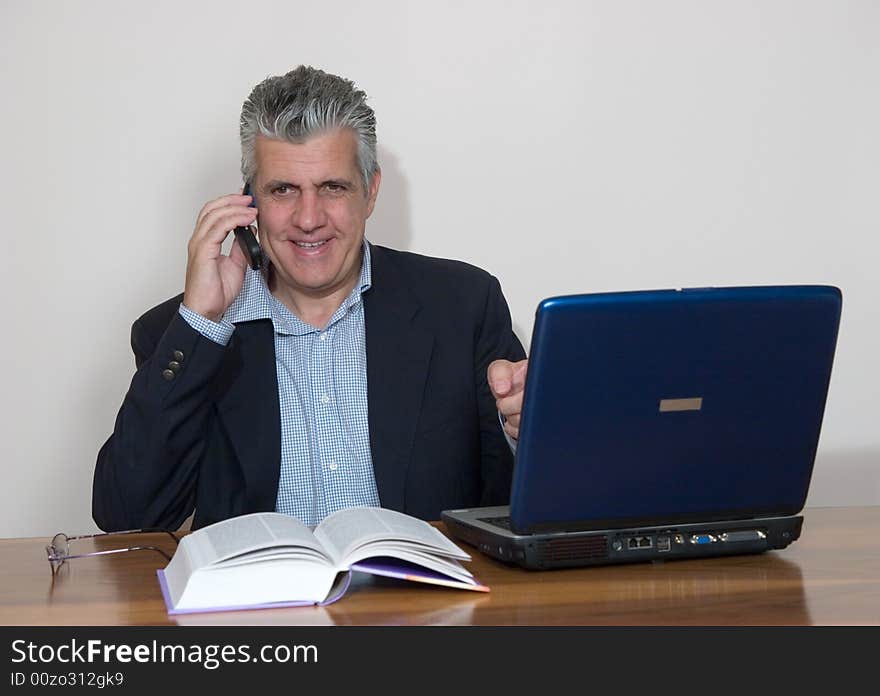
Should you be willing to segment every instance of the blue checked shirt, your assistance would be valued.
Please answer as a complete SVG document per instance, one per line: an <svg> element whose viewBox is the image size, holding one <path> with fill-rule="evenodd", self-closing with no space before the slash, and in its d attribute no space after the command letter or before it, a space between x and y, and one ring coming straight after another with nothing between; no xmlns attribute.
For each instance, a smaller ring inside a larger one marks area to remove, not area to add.
<svg viewBox="0 0 880 696"><path fill-rule="evenodd" d="M275 350L281 421L281 464L276 511L294 516L307 525L314 526L330 513L352 506L380 506L374 475L369 438L364 310L361 294L371 287L370 247L364 242L360 281L333 315L323 331L304 323L270 293L262 272L248 268L241 292L218 323L212 322L181 304L179 312L189 324L207 338L222 345L228 344L237 322L271 318L275 333Z"/></svg>

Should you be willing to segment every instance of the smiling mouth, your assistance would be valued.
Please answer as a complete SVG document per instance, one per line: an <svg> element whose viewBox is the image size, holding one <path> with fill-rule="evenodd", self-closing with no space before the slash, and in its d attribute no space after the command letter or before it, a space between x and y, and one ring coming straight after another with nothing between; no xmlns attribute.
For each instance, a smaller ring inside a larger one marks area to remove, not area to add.
<svg viewBox="0 0 880 696"><path fill-rule="evenodd" d="M312 242L304 242L294 241L293 243L297 246L304 249L315 249L320 247L326 244L330 240L322 240L324 241Z"/></svg>

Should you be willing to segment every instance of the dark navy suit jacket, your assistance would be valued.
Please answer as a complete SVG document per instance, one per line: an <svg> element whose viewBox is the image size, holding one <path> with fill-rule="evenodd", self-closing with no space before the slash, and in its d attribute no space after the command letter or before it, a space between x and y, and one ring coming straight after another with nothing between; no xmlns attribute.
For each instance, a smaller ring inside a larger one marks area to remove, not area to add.
<svg viewBox="0 0 880 696"><path fill-rule="evenodd" d="M443 509L508 503L513 456L500 428L496 407L486 380L487 366L495 359L521 360L526 354L512 330L509 311L496 278L470 265L371 246L372 286L364 295L370 445L380 504L424 519L438 519ZM145 527L177 528L195 509L194 528L250 512L274 510L280 470L280 420L273 325L268 319L239 323L228 346L221 346L201 336L179 316L180 295L148 311L133 324L131 335L137 370L118 415L113 433L98 453L93 488L93 518L105 531ZM176 372L166 373L176 354L183 357Z"/></svg>

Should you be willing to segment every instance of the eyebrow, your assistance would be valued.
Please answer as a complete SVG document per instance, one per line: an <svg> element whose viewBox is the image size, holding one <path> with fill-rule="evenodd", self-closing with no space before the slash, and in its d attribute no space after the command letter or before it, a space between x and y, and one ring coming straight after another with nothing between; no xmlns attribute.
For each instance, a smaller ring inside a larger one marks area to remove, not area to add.
<svg viewBox="0 0 880 696"><path fill-rule="evenodd" d="M353 182L349 180L341 178L332 178L320 182L319 186L332 185L336 185L352 189L354 186ZM269 191L278 186L285 186L293 188L300 188L300 186L291 182L280 180L270 180L264 184L263 189L265 191Z"/></svg>
<svg viewBox="0 0 880 696"><path fill-rule="evenodd" d="M348 188L354 188L354 183L346 179L329 179L322 182L321 185L336 185Z"/></svg>
<svg viewBox="0 0 880 696"><path fill-rule="evenodd" d="M285 181L281 180L270 180L262 186L263 191L268 192L272 189L278 186L282 186L295 187L295 185L290 182Z"/></svg>

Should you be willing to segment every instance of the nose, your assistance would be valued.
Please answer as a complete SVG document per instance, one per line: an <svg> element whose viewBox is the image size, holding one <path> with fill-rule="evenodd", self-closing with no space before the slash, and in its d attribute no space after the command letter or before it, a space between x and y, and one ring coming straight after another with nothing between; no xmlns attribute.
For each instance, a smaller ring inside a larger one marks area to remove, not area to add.
<svg viewBox="0 0 880 696"><path fill-rule="evenodd" d="M315 191L306 190L302 192L293 213L293 224L304 232L309 233L322 227L325 223L325 215L320 198Z"/></svg>

